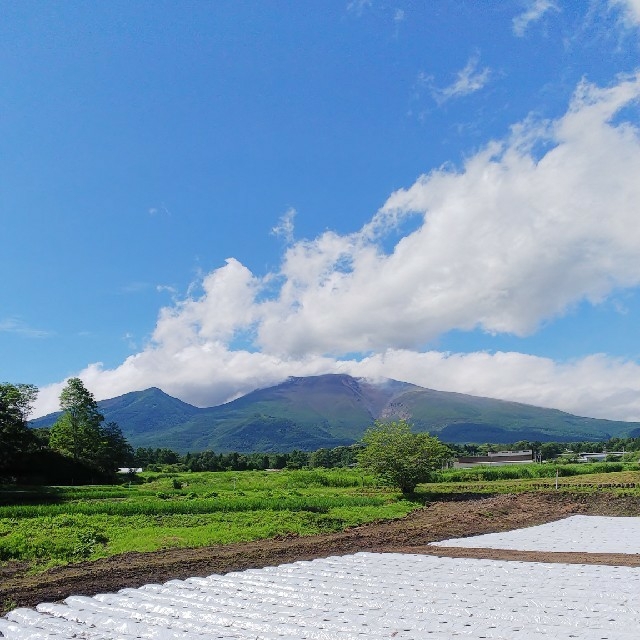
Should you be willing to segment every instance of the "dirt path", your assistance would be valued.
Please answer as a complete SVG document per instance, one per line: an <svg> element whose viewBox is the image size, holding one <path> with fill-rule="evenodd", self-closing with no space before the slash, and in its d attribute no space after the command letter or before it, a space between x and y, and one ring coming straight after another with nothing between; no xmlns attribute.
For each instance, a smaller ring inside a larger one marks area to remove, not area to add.
<svg viewBox="0 0 640 640"><path fill-rule="evenodd" d="M618 498L605 494L581 497L564 494L520 494L477 499L436 502L401 520L363 525L338 534L268 540L195 549L173 549L150 553L130 553L106 559L56 568L35 576L24 575L24 567L0 566L0 608L10 606L33 606L41 602L60 600L70 595L93 595L100 592L112 592L125 587L137 587L149 583L161 583L170 579L214 574L361 551L426 553L432 555L460 557L476 557L533 561L607 564L640 566L640 555L518 552L482 549L450 549L427 547L428 543L449 538L509 530L549 522L574 514L621 516L640 516L640 498Z"/></svg>

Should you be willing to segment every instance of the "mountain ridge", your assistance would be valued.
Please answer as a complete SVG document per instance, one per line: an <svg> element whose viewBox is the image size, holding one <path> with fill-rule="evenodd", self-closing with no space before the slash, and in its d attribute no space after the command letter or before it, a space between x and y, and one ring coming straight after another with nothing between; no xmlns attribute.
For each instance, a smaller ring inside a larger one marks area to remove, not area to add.
<svg viewBox="0 0 640 640"><path fill-rule="evenodd" d="M447 442L485 442L512 443L521 440L558 441L603 440L613 436L640 435L640 423L625 422L576 416L556 409L543 408L528 404L423 388L415 384L389 379L376 380L352 377L345 374L326 374L321 376L291 377L276 385L255 390L230 402L207 408L198 408L171 396L156 387L100 401L98 405L106 420L117 422L133 447L166 447L181 452L211 449L219 452L286 451L294 448L307 450L353 444L376 419L392 420L407 419L417 431L428 431ZM51 426L59 412L30 421L33 428Z"/></svg>

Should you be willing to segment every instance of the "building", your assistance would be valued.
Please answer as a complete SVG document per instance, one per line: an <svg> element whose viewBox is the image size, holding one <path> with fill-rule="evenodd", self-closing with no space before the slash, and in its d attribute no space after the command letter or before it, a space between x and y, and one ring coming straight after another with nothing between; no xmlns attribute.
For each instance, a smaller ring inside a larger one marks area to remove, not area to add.
<svg viewBox="0 0 640 640"><path fill-rule="evenodd" d="M454 468L461 468L472 467L480 465L485 466L498 466L516 464L528 464L534 462L534 455L532 450L522 450L518 451L510 451L490 452L485 456L464 456L458 457L454 464Z"/></svg>
<svg viewBox="0 0 640 640"><path fill-rule="evenodd" d="M607 450L603 452L586 453L581 453L578 458L578 462L601 462L605 461L608 456L617 456L621 457L624 453L624 451L617 452L613 451L609 452Z"/></svg>

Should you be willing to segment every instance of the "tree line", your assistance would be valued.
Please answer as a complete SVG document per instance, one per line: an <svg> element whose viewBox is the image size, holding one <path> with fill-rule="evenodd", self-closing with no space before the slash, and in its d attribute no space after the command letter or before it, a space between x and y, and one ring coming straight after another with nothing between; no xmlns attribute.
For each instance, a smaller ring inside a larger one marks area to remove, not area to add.
<svg viewBox="0 0 640 640"><path fill-rule="evenodd" d="M277 469L324 468L337 468L354 466L357 462L358 453L362 448L361 444L332 448L324 448L311 452L296 450L284 452L242 453L237 452L219 453L210 450L182 455L168 448L137 448L133 455L133 466L152 471L172 470L179 471L235 471Z"/></svg>
<svg viewBox="0 0 640 640"><path fill-rule="evenodd" d="M0 480L39 484L75 484L103 482L112 479L116 470L132 461L133 451L116 422L105 422L104 416L100 413L94 397L85 387L80 378L70 378L60 394L61 417L48 429L30 429L27 422L39 390L34 385L5 383L0 384Z"/></svg>
<svg viewBox="0 0 640 640"><path fill-rule="evenodd" d="M398 487L405 494L413 492L418 484L429 481L435 471L439 470L453 458L453 451L435 437L425 433L413 433L409 424L403 420L389 423L377 422L364 433L361 443L329 449L324 448L311 452L295 450L289 453L263 453L241 454L236 452L216 454L213 450L180 455L167 448L138 448L134 454L134 464L152 471L237 471L274 469L329 468L356 466L379 477L389 485Z"/></svg>
<svg viewBox="0 0 640 640"><path fill-rule="evenodd" d="M576 457L583 453L623 452L629 453L628 459L638 459L639 456L632 454L640 452L640 437L613 437L606 440L596 441L552 441L548 442L521 440L510 444L453 444L449 445L461 456L485 455L489 452L494 452L507 449L518 450L532 450L543 462L572 453Z"/></svg>
<svg viewBox="0 0 640 640"><path fill-rule="evenodd" d="M324 448L311 452L296 450L289 452L246 453L235 452L227 453L217 453L211 450L192 453L180 454L168 448L138 448L133 452L132 466L152 471L234 471L276 469L323 468L338 468L351 467L358 464L359 456L365 445L361 442L353 445L330 448ZM450 457L484 455L488 453L506 450L531 450L546 462L569 452L578 455L584 452L627 451L632 458L634 453L640 454L640 438L612 438L605 441L557 442L521 441L505 444L484 443L480 444L466 444L446 443L451 452Z"/></svg>

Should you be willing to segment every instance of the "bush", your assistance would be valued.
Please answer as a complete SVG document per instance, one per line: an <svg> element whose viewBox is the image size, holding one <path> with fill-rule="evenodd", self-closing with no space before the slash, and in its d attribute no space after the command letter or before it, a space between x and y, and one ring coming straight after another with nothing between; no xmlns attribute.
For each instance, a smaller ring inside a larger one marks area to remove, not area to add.
<svg viewBox="0 0 640 640"><path fill-rule="evenodd" d="M403 494L412 493L418 484L430 480L434 471L440 469L443 463L451 457L451 451L435 437L425 433L412 434L410 425L404 421L387 423L377 422L374 426L366 431L362 439L365 447L358 455L358 462L361 468L381 477L385 482L400 489Z"/></svg>

